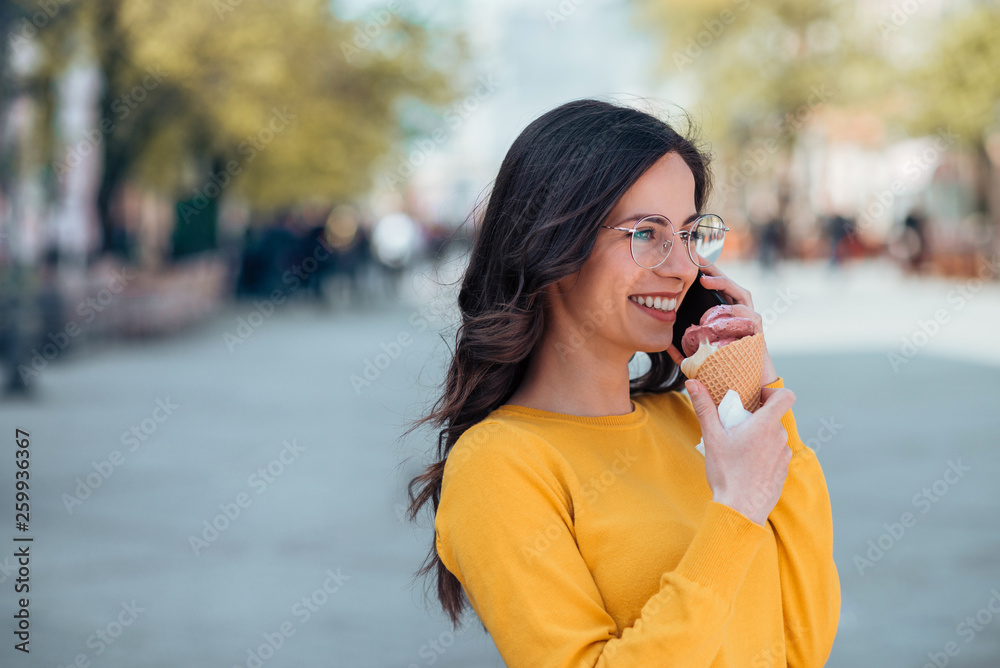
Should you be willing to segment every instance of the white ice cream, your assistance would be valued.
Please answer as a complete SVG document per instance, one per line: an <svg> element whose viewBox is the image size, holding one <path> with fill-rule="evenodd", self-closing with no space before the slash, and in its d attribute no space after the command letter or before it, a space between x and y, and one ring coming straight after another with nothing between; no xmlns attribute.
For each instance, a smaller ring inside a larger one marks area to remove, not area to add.
<svg viewBox="0 0 1000 668"><path fill-rule="evenodd" d="M694 354L689 357L681 361L681 372L688 378L693 378L698 369L701 365L710 355L718 350L718 344L712 344L703 340Z"/></svg>

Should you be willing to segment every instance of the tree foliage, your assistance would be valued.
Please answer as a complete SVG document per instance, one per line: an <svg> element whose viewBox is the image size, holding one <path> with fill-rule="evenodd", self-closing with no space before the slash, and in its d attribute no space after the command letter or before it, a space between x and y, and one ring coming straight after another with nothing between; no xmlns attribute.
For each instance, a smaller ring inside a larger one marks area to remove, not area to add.
<svg viewBox="0 0 1000 668"><path fill-rule="evenodd" d="M451 98L448 76L454 63L435 62L435 40L444 39L401 14L381 9L363 27L342 21L329 12L329 3L317 0L151 3L138 0L122 2L119 23L131 50L130 66L115 86L125 91L148 70L161 68L186 109L163 119L140 165L143 178L159 187L192 186L182 172L163 170L163 164L181 166L184 152L221 164L237 161L240 171L237 188L246 199L259 206L285 205L311 198L334 200L354 197L372 185L371 166L401 139L398 130L398 104L410 97L441 105Z"/></svg>
<svg viewBox="0 0 1000 668"><path fill-rule="evenodd" d="M466 49L462 36L424 21L398 0L390 0L353 23L337 16L329 0L172 0L166 3L143 0L101 0L97 2L50 3L54 9L30 38L44 53L41 71L31 76L43 108L52 109L52 82L82 54L88 54L102 73L105 85L93 132L104 158L96 206L105 231L105 249L112 249L116 229L123 227L112 202L124 183L134 182L184 202L208 193L212 199L238 195L253 207L270 208L312 201L332 202L359 198L374 184L376 168L393 147L408 137L400 119L407 105L442 107L456 96L451 80ZM51 155L58 176L72 168L65 155ZM31 17L35 2L19 0L19 15ZM51 136L56 124L46 122Z"/></svg>
<svg viewBox="0 0 1000 668"><path fill-rule="evenodd" d="M704 126L710 135L727 143L741 145L762 132L776 137L784 146L794 142L797 133L781 131L795 115L816 106L818 98L855 101L865 86L874 56L848 27L852 17L849 3L827 0L806 3L799 0L715 0L695 3L672 0L637 0L638 20L663 39L659 71L663 77L682 77L697 90L701 104L711 111Z"/></svg>
<svg viewBox="0 0 1000 668"><path fill-rule="evenodd" d="M981 146L989 133L1000 129L1000 9L996 3L983 3L947 18L935 36L934 44L923 61L906 76L905 100L900 115L906 127L915 134L932 134L942 127L950 127L966 145Z"/></svg>

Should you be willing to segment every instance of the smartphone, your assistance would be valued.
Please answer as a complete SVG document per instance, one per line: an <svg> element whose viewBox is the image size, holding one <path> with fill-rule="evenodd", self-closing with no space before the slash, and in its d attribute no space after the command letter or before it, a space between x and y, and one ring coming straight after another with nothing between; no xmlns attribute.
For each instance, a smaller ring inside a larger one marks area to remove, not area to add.
<svg viewBox="0 0 1000 668"><path fill-rule="evenodd" d="M683 355L684 353L681 343L684 334L689 326L699 324L701 318L707 310L717 305L729 303L724 297L722 292L705 288L700 279L704 274L699 270L698 275L694 283L685 295L681 304L678 308L676 320L673 326L673 344Z"/></svg>

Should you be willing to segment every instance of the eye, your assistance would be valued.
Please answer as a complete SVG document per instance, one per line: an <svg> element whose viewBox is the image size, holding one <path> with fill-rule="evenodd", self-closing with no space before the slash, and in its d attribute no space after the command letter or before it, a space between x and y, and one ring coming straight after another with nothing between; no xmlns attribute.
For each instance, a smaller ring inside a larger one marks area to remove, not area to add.
<svg viewBox="0 0 1000 668"><path fill-rule="evenodd" d="M638 228L633 232L633 238L638 242L643 242L643 243L655 241L656 237L656 231L654 227L644 227Z"/></svg>

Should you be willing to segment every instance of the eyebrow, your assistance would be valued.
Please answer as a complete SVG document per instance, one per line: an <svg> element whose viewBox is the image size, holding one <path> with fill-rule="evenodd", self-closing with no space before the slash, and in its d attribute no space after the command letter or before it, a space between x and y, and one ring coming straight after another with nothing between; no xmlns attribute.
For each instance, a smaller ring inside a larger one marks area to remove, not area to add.
<svg viewBox="0 0 1000 668"><path fill-rule="evenodd" d="M658 214L641 212L639 213L632 214L618 222L616 226L619 226L625 223L633 223L648 216L654 215L658 215L662 216L662 214ZM702 214L696 212L688 216L680 226L682 228L692 222Z"/></svg>

